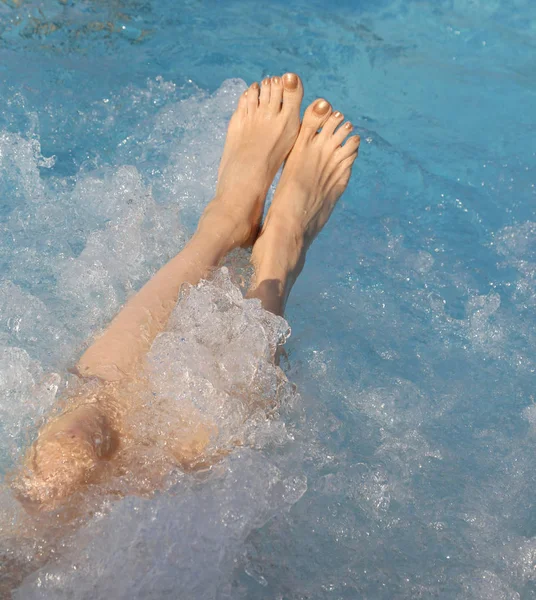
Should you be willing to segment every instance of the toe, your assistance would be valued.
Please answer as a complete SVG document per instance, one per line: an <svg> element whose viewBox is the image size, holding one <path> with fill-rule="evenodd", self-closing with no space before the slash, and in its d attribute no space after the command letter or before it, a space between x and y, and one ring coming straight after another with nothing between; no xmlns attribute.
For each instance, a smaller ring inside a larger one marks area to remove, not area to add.
<svg viewBox="0 0 536 600"><path fill-rule="evenodd" d="M271 87L270 106L273 111L277 113L281 110L282 103L283 97L283 83L281 77L273 77L271 81Z"/></svg>
<svg viewBox="0 0 536 600"><path fill-rule="evenodd" d="M353 129L352 123L346 122L345 124L338 128L336 132L333 135L332 139L335 146L340 146Z"/></svg>
<svg viewBox="0 0 536 600"><path fill-rule="evenodd" d="M355 151L345 158L340 164L337 170L339 184L343 184L345 188L350 178L352 172L352 168L357 157L357 151Z"/></svg>
<svg viewBox="0 0 536 600"><path fill-rule="evenodd" d="M283 111L291 111L299 109L303 96L303 85L299 76L294 73L287 73L282 77L283 89Z"/></svg>
<svg viewBox="0 0 536 600"><path fill-rule="evenodd" d="M349 138L344 145L340 147L337 153L337 158L342 161L346 160L349 157L355 155L352 161L355 160L359 148L360 142L360 138L358 134Z"/></svg>
<svg viewBox="0 0 536 600"><path fill-rule="evenodd" d="M258 107L260 90L259 85L256 81L247 89L247 95L248 113L254 113Z"/></svg>
<svg viewBox="0 0 536 600"><path fill-rule="evenodd" d="M237 111L236 112L243 115L248 113L247 112L247 91L244 91L240 97L238 103Z"/></svg>
<svg viewBox="0 0 536 600"><path fill-rule="evenodd" d="M355 155L348 158L342 163L337 171L337 180L336 185L339 195L343 193L347 187L352 173L352 167L355 160Z"/></svg>
<svg viewBox="0 0 536 600"><path fill-rule="evenodd" d="M334 111L324 125L322 129L322 134L328 138L333 135L334 131L340 124L344 118L343 114L339 111Z"/></svg>
<svg viewBox="0 0 536 600"><path fill-rule="evenodd" d="M356 159L358 154L357 151L354 151L341 162L340 167L343 171L351 170L352 167Z"/></svg>
<svg viewBox="0 0 536 600"><path fill-rule="evenodd" d="M334 170L331 177L332 184L336 192L336 196L339 197L345 190L349 182L352 172L352 168L357 156L357 150L354 145L354 152L344 158L337 166Z"/></svg>
<svg viewBox="0 0 536 600"><path fill-rule="evenodd" d="M313 137L329 118L332 110L329 102L323 99L318 99L310 105L306 110L304 116L300 133L300 136L304 136L310 139Z"/></svg>
<svg viewBox="0 0 536 600"><path fill-rule="evenodd" d="M263 80L261 84L260 89L259 103L261 107L268 107L270 102L271 88L271 79L268 77Z"/></svg>

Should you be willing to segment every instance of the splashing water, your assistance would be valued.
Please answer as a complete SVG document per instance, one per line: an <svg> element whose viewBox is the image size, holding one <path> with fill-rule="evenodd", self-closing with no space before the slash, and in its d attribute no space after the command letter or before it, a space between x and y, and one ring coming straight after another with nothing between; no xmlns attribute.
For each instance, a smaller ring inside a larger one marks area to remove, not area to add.
<svg viewBox="0 0 536 600"><path fill-rule="evenodd" d="M271 362L275 344L288 335L287 323L263 312L255 301L243 301L239 286L241 257L181 298L168 330L156 342L146 362L152 391L131 419L132 428L152 445L140 445L128 476L96 491L87 506L90 513L66 531L26 516L5 485L0 492L0 590L14 589L14 598L375 598L529 599L536 596L534 489L536 413L534 408L536 229L533 133L535 8L529 0L406 2L386 0L367 7L355 2L276 1L255 7L243 1L169 2L47 2L0 2L0 75L0 133L0 472L7 478L53 403L69 385L67 369L130 294L182 247L213 190L227 122L245 82L292 69L304 77L307 102L324 95L353 121L363 140L355 176L325 232L316 241L289 303L287 318L292 327L283 372ZM212 443L231 452L210 470L191 475L173 468L155 495L117 497L167 457L166 443L184 410L193 408L218 429Z"/></svg>
<svg viewBox="0 0 536 600"><path fill-rule="evenodd" d="M135 432L127 462L123 457L123 475L87 491L91 499L85 512L96 513L89 521L86 513L73 528L55 527L41 517L42 538L30 541L31 529L26 518L25 545L12 541L9 556L20 569L33 553L35 566L40 564L39 544L55 548L60 558L29 576L15 594L15 598L66 598L74 596L163 597L171 593L187 597L210 597L230 585L226 578L249 532L279 511L295 503L307 489L304 475L295 471L287 456L278 459L268 457L274 449L287 447L292 438L284 422L276 417L280 410L289 415L297 395L280 369L273 362L277 346L289 335L286 321L263 310L258 300L244 300L224 268L211 283L204 282L186 292L178 302L168 330L158 337L146 361L152 393L129 414L129 429ZM209 472L188 475L174 469L167 450L194 404L198 419L218 428L213 451L234 450L224 462L213 466ZM126 494L146 489L158 465L167 460L169 470L163 493L147 500ZM155 556L160 574L155 578L146 556ZM117 568L125 574L125 584L117 588ZM13 525L24 520L10 509ZM118 491L127 496L122 501L116 501ZM265 404L272 406L272 414L268 417Z"/></svg>

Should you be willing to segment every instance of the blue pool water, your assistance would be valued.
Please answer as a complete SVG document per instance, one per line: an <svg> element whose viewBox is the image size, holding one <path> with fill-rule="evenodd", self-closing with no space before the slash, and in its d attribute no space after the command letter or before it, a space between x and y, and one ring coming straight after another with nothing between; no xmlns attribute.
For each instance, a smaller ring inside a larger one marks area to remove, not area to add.
<svg viewBox="0 0 536 600"><path fill-rule="evenodd" d="M0 471L5 477L68 379L67 370L91 334L102 328L128 295L183 244L212 191L228 118L245 83L292 69L304 78L307 103L322 94L354 122L363 142L351 183L329 224L311 250L306 267L292 294L286 315L292 330L284 372L297 391L287 386L279 416L269 420L255 414L242 434L249 443L203 477L176 474L176 481L154 498L105 496L105 504L65 539L43 540L27 531L23 541L13 535L23 517L8 489L0 489L0 557L23 573L15 584L14 598L416 599L536 599L535 408L536 210L535 133L536 111L536 4L530 0L340 0L335 5L320 0L255 3L244 0L110 0L1 0L0 17ZM191 297L183 315L199 316L195 302L214 317L202 340L235 335L235 360L247 380L250 355L263 356L271 340L263 314L236 300L236 290L222 272L216 282ZM177 352L176 332L194 325L185 317L154 352L155 364ZM211 348L209 341L193 344L184 359L196 377ZM220 304L235 297L233 326ZM281 377L259 359L265 381ZM232 430L240 413L235 404L227 423ZM154 374L159 386L173 385L161 373ZM247 339L238 338L243 323L248 323ZM205 397L209 405L220 392Z"/></svg>

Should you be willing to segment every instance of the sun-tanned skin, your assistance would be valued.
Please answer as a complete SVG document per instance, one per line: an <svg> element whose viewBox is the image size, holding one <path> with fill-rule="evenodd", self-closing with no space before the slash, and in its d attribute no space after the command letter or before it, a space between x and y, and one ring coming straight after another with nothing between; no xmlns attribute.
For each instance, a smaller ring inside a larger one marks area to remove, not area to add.
<svg viewBox="0 0 536 600"><path fill-rule="evenodd" d="M123 416L131 406L143 359L157 334L164 329L184 283L195 284L217 266L231 249L253 244L252 260L256 277L248 296L259 298L266 309L281 315L293 284L304 264L306 251L329 217L335 204L347 185L359 145L358 135L342 143L353 127L348 123L337 129L344 117L323 100L317 100L307 109L300 129L300 107L303 94L302 83L297 75L291 73L266 79L259 85L255 83L242 95L230 123L218 176L216 195L204 211L195 234L183 250L167 264L126 304L107 329L87 350L76 367L81 378L92 378L100 382L68 403L66 410L44 426L27 456L23 475L14 483L19 495L28 503L41 509L53 508L79 488L99 477L124 441ZM195 421L194 408L184 419L191 427L170 445L177 463L187 468L206 461L204 454L212 432L211 427ZM260 231L267 189L286 158L286 164L265 222Z"/></svg>

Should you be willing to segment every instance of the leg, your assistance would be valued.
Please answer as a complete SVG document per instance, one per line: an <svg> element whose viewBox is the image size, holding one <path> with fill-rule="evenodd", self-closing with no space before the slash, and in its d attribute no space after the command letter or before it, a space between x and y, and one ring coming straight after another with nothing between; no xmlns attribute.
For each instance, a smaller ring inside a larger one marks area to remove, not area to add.
<svg viewBox="0 0 536 600"><path fill-rule="evenodd" d="M121 414L128 411L130 393L121 393L121 387L132 386L144 356L156 336L165 326L184 283L195 284L220 262L231 249L250 244L257 235L264 208L265 196L276 173L292 148L299 131L300 106L303 93L301 81L294 73L262 81L262 87L255 83L241 96L237 110L231 120L218 176L216 195L204 212L196 232L184 250L161 269L123 308L104 333L89 347L77 365L78 374L84 377L95 377L102 381L102 390L95 392L88 401L78 401L78 406L54 419L42 429L26 460L26 475L24 484L18 486L20 495L44 508L52 507L96 476L104 460L109 459L120 442ZM202 453L209 432L202 430L177 446L187 465Z"/></svg>
<svg viewBox="0 0 536 600"><path fill-rule="evenodd" d="M286 163L271 206L261 232L253 248L252 261L255 268L255 278L247 297L259 297L265 309L280 315L284 312L285 304L292 287L304 266L306 253L313 240L326 223L337 201L347 186L351 173L352 166L357 156L360 141L358 136L351 137L342 145L353 127L350 123L342 125L343 115L338 111L333 113L330 104L320 98L307 108L297 141Z"/></svg>
<svg viewBox="0 0 536 600"><path fill-rule="evenodd" d="M81 376L96 376L106 381L117 381L134 375L140 362L156 336L165 326L183 283L196 284L212 268L217 266L226 254L235 247L250 245L257 236L267 191L278 170L294 144L299 130L299 113L303 90L299 78L293 74L287 74L281 78L264 79L260 88L255 82L242 96L237 109L231 120L219 172L215 199L209 204L200 221L197 232L181 253L166 265L128 302L101 337L96 340L79 361L77 368Z"/></svg>

